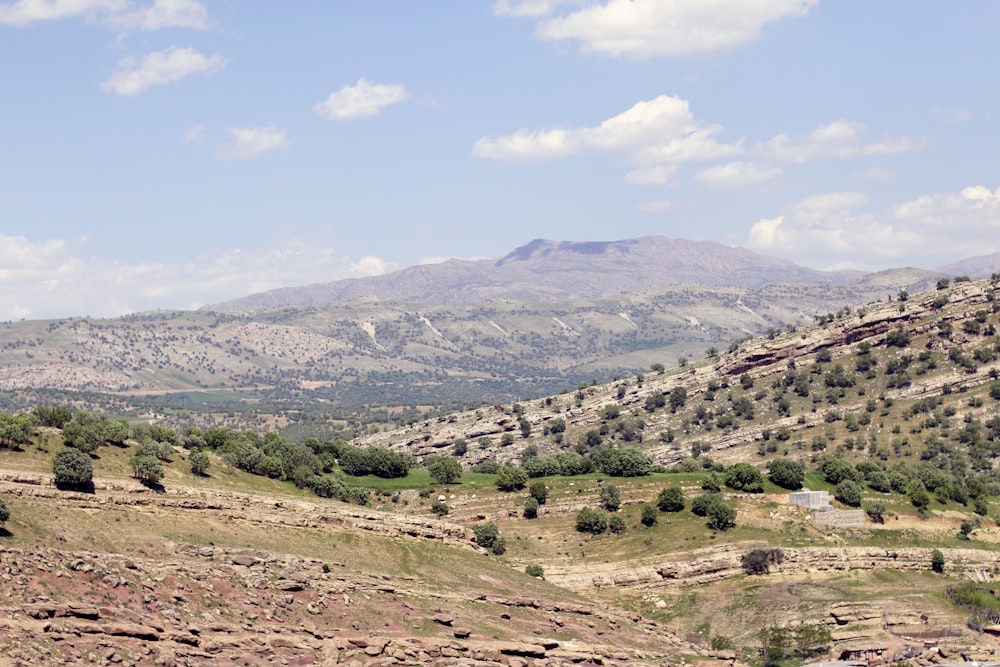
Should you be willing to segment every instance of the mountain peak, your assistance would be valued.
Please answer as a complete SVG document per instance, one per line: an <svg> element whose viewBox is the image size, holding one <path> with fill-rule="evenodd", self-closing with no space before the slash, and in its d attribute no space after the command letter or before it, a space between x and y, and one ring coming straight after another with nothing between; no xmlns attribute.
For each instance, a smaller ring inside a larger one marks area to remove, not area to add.
<svg viewBox="0 0 1000 667"><path fill-rule="evenodd" d="M544 258L556 253L563 253L583 255L598 255L607 254L610 248L628 251L627 245L638 242L633 240L602 242L558 242L546 239L535 239L517 248L496 262L496 266L499 267L511 262Z"/></svg>
<svg viewBox="0 0 1000 667"><path fill-rule="evenodd" d="M378 296L385 299L453 305L470 305L497 299L510 298L530 302L596 297L669 285L692 284L739 287L753 289L777 282L823 282L842 283L858 277L853 274L822 272L740 248L709 241L697 241L654 236L631 239L575 242L535 239L514 249L499 260L449 261L439 264L414 266L380 276L275 290L212 306L204 310L239 310L295 306L323 306L346 302L367 296Z"/></svg>

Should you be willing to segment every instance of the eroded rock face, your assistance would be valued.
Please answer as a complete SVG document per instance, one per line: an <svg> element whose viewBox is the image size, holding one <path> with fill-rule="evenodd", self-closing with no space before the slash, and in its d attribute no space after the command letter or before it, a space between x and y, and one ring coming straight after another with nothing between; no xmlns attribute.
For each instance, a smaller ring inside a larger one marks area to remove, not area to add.
<svg viewBox="0 0 1000 667"><path fill-rule="evenodd" d="M676 586L707 583L744 574L741 560L743 553L754 547L741 548L737 545L726 545L694 552L689 560L647 565L597 574L590 578L590 584L597 587ZM865 570L894 570L925 571L930 569L932 548L824 547L806 547L792 548L782 547L783 561L772 570L774 574L798 574L810 572ZM940 549L948 562L954 567L970 569L1000 567L1000 553L974 549ZM548 578L561 582L565 575L553 567L546 571ZM565 572L566 584L580 586L583 578Z"/></svg>

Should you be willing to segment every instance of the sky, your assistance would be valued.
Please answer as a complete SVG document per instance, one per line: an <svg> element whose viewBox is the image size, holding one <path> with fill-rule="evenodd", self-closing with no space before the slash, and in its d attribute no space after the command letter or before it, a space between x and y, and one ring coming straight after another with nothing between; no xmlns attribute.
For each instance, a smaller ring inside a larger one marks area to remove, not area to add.
<svg viewBox="0 0 1000 667"><path fill-rule="evenodd" d="M992 0L482 0L295 0L0 0L0 320L106 317L153 309L188 309L269 289L375 275L419 263L502 256L530 240L605 241L652 235L722 242L818 269L932 267L1000 250L999 3Z"/></svg>

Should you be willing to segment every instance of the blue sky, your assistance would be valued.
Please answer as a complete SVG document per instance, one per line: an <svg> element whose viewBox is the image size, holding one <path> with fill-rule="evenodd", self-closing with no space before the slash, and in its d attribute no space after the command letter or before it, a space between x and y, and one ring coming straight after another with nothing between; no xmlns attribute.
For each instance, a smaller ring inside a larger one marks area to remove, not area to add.
<svg viewBox="0 0 1000 667"><path fill-rule="evenodd" d="M655 235L719 241L818 268L929 267L1000 250L1000 133L996 132L999 4L988 0L948 3L913 0L499 0L262 2L258 0L0 0L0 319L106 316L157 308L190 308L266 289L374 274L447 257L497 257L534 238L583 241Z"/></svg>

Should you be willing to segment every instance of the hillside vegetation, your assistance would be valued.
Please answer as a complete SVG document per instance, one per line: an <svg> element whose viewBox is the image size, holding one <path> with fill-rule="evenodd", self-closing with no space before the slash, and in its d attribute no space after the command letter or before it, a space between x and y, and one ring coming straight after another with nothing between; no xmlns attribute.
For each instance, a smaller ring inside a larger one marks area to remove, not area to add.
<svg viewBox="0 0 1000 667"><path fill-rule="evenodd" d="M461 306L365 299L329 307L291 307L255 312L150 312L109 320L85 318L0 324L0 409L19 410L41 403L70 403L78 407L129 416L160 414L175 428L227 425L244 428L279 428L298 440L335 431L345 435L422 416L426 412L505 402L554 393L579 384L633 374L655 363L672 365L682 358L695 359L711 346L726 348L733 339L808 324L814 315L881 298L929 283L928 273L902 271L866 277L850 284L780 283L757 288L682 285L591 299L531 303L508 300Z"/></svg>
<svg viewBox="0 0 1000 667"><path fill-rule="evenodd" d="M829 654L861 642L899 652L922 651L925 639L969 655L986 656L978 633L991 624L988 583L1000 569L997 505L1000 494L1000 357L998 280L974 282L941 280L935 290L818 315L810 326L786 327L707 349L677 367L654 362L648 371L602 385L589 383L548 397L455 412L347 439L326 436L295 442L272 429L184 428L51 405L0 415L0 490L6 506L0 568L16 584L0 619L12 632L4 650L41 662L69 657L97 661L109 645L123 661L238 659L249 647L266 660L352 659L370 648L369 658L393 654L416 665L438 656L494 663L515 656L566 662L676 662L683 655L713 655L769 664ZM834 511L815 512L788 504L789 490L828 491ZM299 637L289 646L271 639L277 631Z"/></svg>

